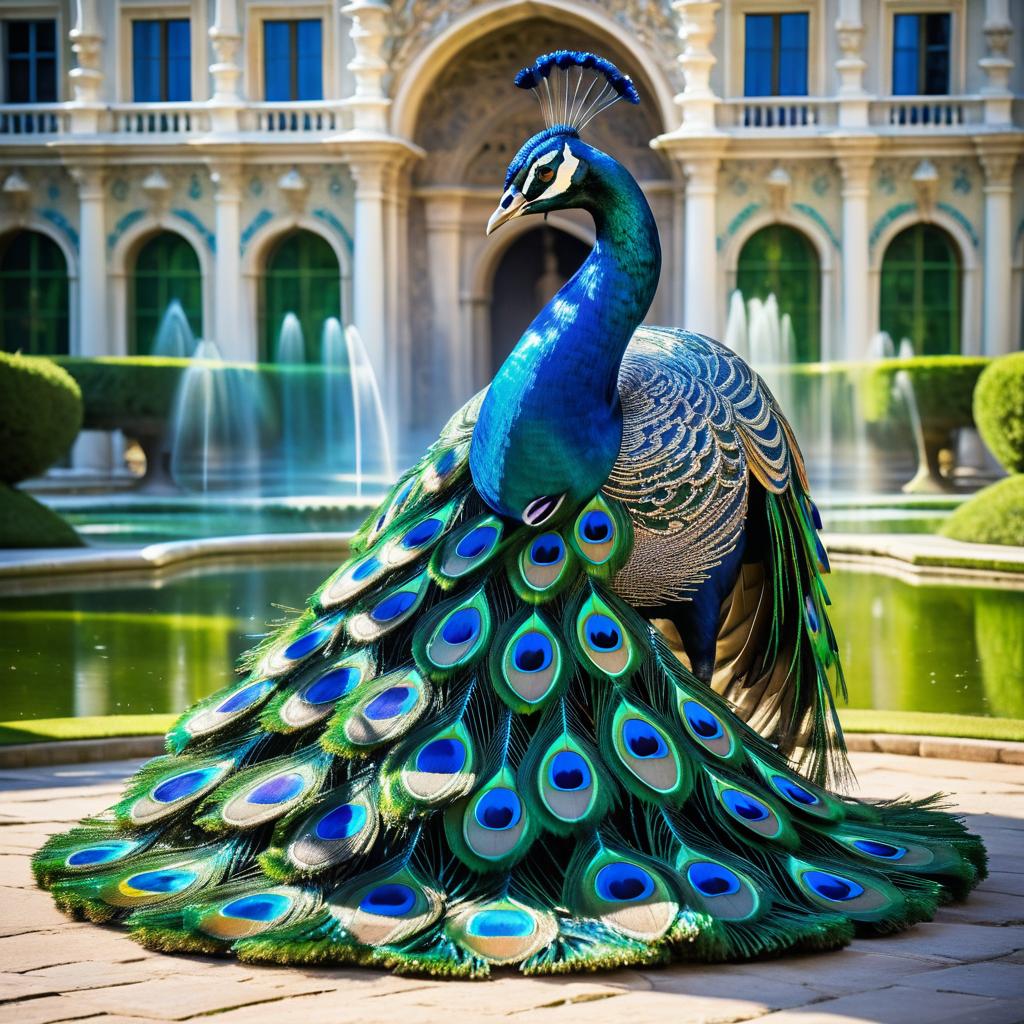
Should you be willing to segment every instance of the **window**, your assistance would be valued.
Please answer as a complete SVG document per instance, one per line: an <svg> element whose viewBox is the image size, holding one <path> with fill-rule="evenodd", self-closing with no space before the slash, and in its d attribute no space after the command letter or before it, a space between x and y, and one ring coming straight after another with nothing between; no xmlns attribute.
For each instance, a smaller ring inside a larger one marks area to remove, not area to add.
<svg viewBox="0 0 1024 1024"><path fill-rule="evenodd" d="M948 95L950 89L951 16L947 13L895 14L894 19L894 32L892 89L893 95Z"/></svg>
<svg viewBox="0 0 1024 1024"><path fill-rule="evenodd" d="M132 309L129 327L131 352L142 356L151 353L161 319L171 301L176 299L181 303L195 337L202 335L202 281L198 257L189 242L179 234L164 231L155 235L143 244L137 254L131 285Z"/></svg>
<svg viewBox="0 0 1024 1024"><path fill-rule="evenodd" d="M910 338L918 355L960 354L961 288L960 260L956 244L947 232L932 224L914 224L896 236L888 246L882 263L880 325L897 343L904 338Z"/></svg>
<svg viewBox="0 0 1024 1024"><path fill-rule="evenodd" d="M764 228L750 237L744 245L738 260L736 285L746 301L755 298L764 300L774 293L781 315L789 314L794 332L796 359L801 362L811 362L820 360L821 278L818 255L811 241L800 231L785 225L775 224Z"/></svg>
<svg viewBox="0 0 1024 1024"><path fill-rule="evenodd" d="M191 100L191 54L190 21L186 19L168 20L136 20L132 22L132 47L133 97L135 102L182 102Z"/></svg>
<svg viewBox="0 0 1024 1024"><path fill-rule="evenodd" d="M323 98L321 20L264 21L264 97L266 101L318 100Z"/></svg>
<svg viewBox="0 0 1024 1024"><path fill-rule="evenodd" d="M9 20L4 23L5 86L4 101L8 103L40 103L57 102L56 22L52 20Z"/></svg>
<svg viewBox="0 0 1024 1024"><path fill-rule="evenodd" d="M745 22L744 94L749 97L766 96L806 96L808 91L808 13L746 14Z"/></svg>
<svg viewBox="0 0 1024 1024"><path fill-rule="evenodd" d="M68 325L68 284L66 263L60 248L53 240L38 232L23 230L0 239L0 351L20 351L30 355L52 355L67 354L69 350Z"/></svg>
<svg viewBox="0 0 1024 1024"><path fill-rule="evenodd" d="M317 361L320 336L325 319L340 316L340 271L337 258L329 243L317 234L304 230L298 230L287 235L275 245L268 258L263 283L262 322L263 360L272 359L276 353L277 337L286 314L292 311L298 318L303 332L307 361Z"/></svg>

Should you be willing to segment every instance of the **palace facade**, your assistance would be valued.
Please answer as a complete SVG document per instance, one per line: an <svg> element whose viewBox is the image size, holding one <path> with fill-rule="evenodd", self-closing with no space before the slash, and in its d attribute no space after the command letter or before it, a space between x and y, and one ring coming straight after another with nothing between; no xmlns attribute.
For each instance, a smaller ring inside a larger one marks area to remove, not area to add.
<svg viewBox="0 0 1024 1024"><path fill-rule="evenodd" d="M559 47L596 49L633 76L644 100L638 109L621 103L586 129L588 141L621 159L642 183L660 224L665 266L650 320L722 335L730 294L737 286L747 298L774 293L792 321L800 360L858 359L882 329L925 353L1002 353L1021 347L1024 289L1024 73L1020 59L1024 4L1018 0L482 0L351 0L0 0L0 348L87 356L148 354L164 308L178 298L196 335L215 340L227 360L270 360L283 313L297 313L313 360L322 321L330 315L359 327L394 415L411 434L433 430L444 413L482 386L538 306L579 264L593 238L590 222L570 214L516 220L488 239L483 232L510 157L541 124L534 97L510 86L515 70L538 54ZM80 446L78 461L104 463L110 446Z"/></svg>

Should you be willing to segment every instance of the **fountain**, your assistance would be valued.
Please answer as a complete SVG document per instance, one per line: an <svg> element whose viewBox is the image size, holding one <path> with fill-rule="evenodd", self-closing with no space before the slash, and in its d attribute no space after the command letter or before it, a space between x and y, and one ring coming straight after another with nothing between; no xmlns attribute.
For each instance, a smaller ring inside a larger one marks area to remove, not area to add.
<svg viewBox="0 0 1024 1024"><path fill-rule="evenodd" d="M183 307L178 299L172 299L162 317L152 344L150 354L155 357L168 358L191 358L195 350L196 342Z"/></svg>
<svg viewBox="0 0 1024 1024"><path fill-rule="evenodd" d="M356 497L364 496L364 486L370 482L378 492L386 487L396 474L389 430L377 379L363 341L355 327L350 325L342 335L340 323L332 318L325 324L322 353L323 366L328 370L346 369L349 383L348 405L351 427L351 477ZM331 431L325 431L325 449L330 451L336 442L336 431L340 418L336 411L341 398L339 392L341 383L331 371L324 375L325 407L330 413Z"/></svg>
<svg viewBox="0 0 1024 1024"><path fill-rule="evenodd" d="M275 355L275 363L279 371L281 427L277 486L292 495L316 489L313 482L322 475L321 427L322 413L322 395L316 384L318 375L310 373L307 365L305 340L300 322L294 313L288 312L284 316L279 333Z"/></svg>
<svg viewBox="0 0 1024 1024"><path fill-rule="evenodd" d="M184 490L206 492L213 491L250 492L260 490L262 450L268 426L274 417L264 382L254 367L224 363L215 342L200 340L179 384L170 428L171 448L170 472L175 483Z"/></svg>

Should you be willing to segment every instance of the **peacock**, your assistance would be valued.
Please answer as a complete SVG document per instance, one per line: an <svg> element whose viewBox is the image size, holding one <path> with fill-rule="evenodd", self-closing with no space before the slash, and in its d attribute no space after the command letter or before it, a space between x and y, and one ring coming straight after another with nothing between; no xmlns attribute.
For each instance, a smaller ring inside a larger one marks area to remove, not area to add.
<svg viewBox="0 0 1024 1024"><path fill-rule="evenodd" d="M64 911L96 922L123 922L137 941L155 950L233 954L248 961L379 965L397 972L480 978L505 965L536 975L688 961L722 961L844 946L855 934L885 934L931 917L940 902L963 898L986 871L982 842L933 801L870 803L839 795L848 773L833 694L845 688L823 578L829 567L797 440L766 385L735 353L699 333L641 325L654 296L662 260L655 220L638 184L624 167L580 137L588 121L618 101L640 102L634 83L607 60L586 52L559 51L539 57L514 80L538 98L546 126L514 155L487 233L520 216L581 208L595 220L596 244L578 271L537 315L488 388L461 408L355 535L348 560L314 592L305 610L248 654L234 683L186 710L166 736L166 754L142 766L111 809L50 840L34 858L35 875Z"/></svg>

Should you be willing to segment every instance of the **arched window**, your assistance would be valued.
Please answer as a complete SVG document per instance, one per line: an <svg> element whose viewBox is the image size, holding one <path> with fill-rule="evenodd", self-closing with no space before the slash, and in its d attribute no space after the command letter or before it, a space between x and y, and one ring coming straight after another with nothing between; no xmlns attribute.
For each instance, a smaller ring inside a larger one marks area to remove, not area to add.
<svg viewBox="0 0 1024 1024"><path fill-rule="evenodd" d="M821 358L820 347L821 313L821 276L818 255L811 241L801 232L787 225L773 224L758 231L744 244L738 259L736 286L746 301L756 297L764 301L771 293L777 298L780 315L789 314L792 323L797 360L801 362L817 361Z"/></svg>
<svg viewBox="0 0 1024 1024"><path fill-rule="evenodd" d="M959 253L955 242L947 232L933 224L917 223L899 233L890 243L884 254L881 273L880 328L890 334L897 343L904 338L910 338L917 354L938 355L959 354L961 349L961 270Z"/></svg>
<svg viewBox="0 0 1024 1024"><path fill-rule="evenodd" d="M69 353L68 300L68 283L66 262L60 247L50 238L40 232L21 230L0 238L0 349L34 355L59 355Z"/></svg>
<svg viewBox="0 0 1024 1024"><path fill-rule="evenodd" d="M160 321L171 301L177 299L181 304L193 333L198 337L202 335L202 278L197 253L183 236L165 231L154 235L143 243L136 256L130 290L132 304L129 320L129 344L131 353L145 356L151 353Z"/></svg>
<svg viewBox="0 0 1024 1024"><path fill-rule="evenodd" d="M261 310L262 359L274 359L278 334L284 316L291 311L297 316L303 331L307 361L318 361L320 333L327 317L341 317L340 270L338 260L329 243L319 235L306 230L297 230L287 234L274 245L268 257L263 282L263 298Z"/></svg>

